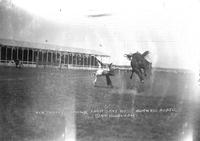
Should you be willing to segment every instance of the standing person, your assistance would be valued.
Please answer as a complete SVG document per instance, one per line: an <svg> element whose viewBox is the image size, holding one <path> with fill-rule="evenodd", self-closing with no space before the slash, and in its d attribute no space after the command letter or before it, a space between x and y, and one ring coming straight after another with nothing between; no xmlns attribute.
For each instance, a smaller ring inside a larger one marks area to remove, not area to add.
<svg viewBox="0 0 200 141"><path fill-rule="evenodd" d="M16 68L19 68L19 59L16 59L15 62Z"/></svg>

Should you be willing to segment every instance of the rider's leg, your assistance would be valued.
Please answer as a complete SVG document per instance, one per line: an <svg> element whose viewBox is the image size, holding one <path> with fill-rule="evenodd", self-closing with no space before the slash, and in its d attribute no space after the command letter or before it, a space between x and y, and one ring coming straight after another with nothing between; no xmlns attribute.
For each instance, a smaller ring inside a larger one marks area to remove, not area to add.
<svg viewBox="0 0 200 141"><path fill-rule="evenodd" d="M113 87L112 84L112 82L109 76L109 74L106 74L108 75L104 75L106 76L107 86Z"/></svg>
<svg viewBox="0 0 200 141"><path fill-rule="evenodd" d="M95 75L95 80L94 78L93 84L96 85L97 77L97 75Z"/></svg>
<svg viewBox="0 0 200 141"><path fill-rule="evenodd" d="M143 69L145 77L147 76L147 74L146 69Z"/></svg>

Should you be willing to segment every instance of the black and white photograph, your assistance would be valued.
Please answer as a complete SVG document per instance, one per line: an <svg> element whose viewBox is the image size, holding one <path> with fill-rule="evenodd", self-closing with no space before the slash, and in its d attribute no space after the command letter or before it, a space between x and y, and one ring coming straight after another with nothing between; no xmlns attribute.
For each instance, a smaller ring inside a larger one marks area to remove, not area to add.
<svg viewBox="0 0 200 141"><path fill-rule="evenodd" d="M200 0L0 0L0 141L200 141Z"/></svg>

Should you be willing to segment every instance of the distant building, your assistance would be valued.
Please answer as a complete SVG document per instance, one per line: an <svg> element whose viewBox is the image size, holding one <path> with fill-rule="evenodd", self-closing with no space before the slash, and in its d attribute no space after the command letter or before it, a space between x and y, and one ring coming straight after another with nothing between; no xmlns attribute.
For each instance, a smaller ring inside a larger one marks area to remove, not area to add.
<svg viewBox="0 0 200 141"><path fill-rule="evenodd" d="M7 39L0 39L0 65L8 65L14 61L18 60L22 62L24 66L31 67L57 67L78 68L96 68L98 65L96 56L97 57L109 58L109 56L104 54L103 53L98 51L79 48L74 48L49 44L34 43L30 42L19 41Z"/></svg>

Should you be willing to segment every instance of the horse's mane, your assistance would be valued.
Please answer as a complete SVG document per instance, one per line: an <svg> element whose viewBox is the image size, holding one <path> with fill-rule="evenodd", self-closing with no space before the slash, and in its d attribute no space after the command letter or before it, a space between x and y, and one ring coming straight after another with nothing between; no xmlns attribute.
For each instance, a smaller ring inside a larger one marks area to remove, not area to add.
<svg viewBox="0 0 200 141"><path fill-rule="evenodd" d="M145 57L151 53L149 51L145 51L142 55L144 57Z"/></svg>
<svg viewBox="0 0 200 141"><path fill-rule="evenodd" d="M145 51L145 52L141 54L140 52L132 53L128 54L124 54L124 56L128 58L129 60L133 59L131 58L135 56L136 57L138 57L138 54L140 56L139 59L141 57L145 59L145 61L150 62L148 61L147 61L145 57L151 53L149 51Z"/></svg>

